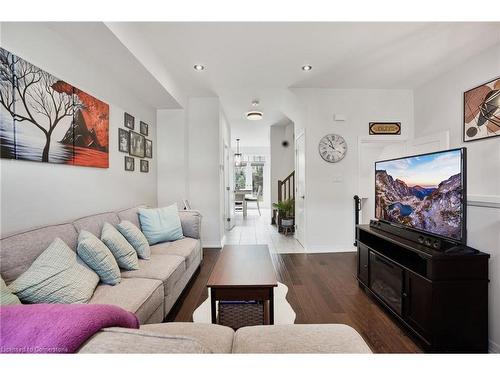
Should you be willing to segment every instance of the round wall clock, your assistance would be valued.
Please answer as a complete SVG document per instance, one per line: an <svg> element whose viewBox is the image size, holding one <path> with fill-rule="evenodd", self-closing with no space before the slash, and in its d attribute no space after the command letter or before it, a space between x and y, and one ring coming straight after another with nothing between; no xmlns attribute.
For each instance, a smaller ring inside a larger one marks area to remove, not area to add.
<svg viewBox="0 0 500 375"><path fill-rule="evenodd" d="M334 163L338 162L343 159L347 151L347 144L343 137L339 135L335 134L328 134L321 139L319 143L318 149L321 156L325 161L330 163Z"/></svg>

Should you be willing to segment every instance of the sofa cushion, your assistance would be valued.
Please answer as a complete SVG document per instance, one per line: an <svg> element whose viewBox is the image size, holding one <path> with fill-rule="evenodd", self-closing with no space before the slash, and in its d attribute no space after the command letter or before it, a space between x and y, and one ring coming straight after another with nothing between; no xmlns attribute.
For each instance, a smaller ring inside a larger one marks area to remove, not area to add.
<svg viewBox="0 0 500 375"><path fill-rule="evenodd" d="M116 305L126 310L136 314L141 324L147 321L150 316L164 303L163 286L160 280L135 278L133 279L122 279L120 283L114 286L103 284L98 285L89 303L94 304L109 304Z"/></svg>
<svg viewBox="0 0 500 375"><path fill-rule="evenodd" d="M78 241L77 252L78 256L95 272L99 275L101 282L106 284L115 285L119 283L121 278L119 268L115 258L107 246L99 239L91 233L85 230L82 230L79 235Z"/></svg>
<svg viewBox="0 0 500 375"><path fill-rule="evenodd" d="M122 278L136 278L153 279L161 281L164 286L164 293L166 297L172 290L175 284L182 276L186 269L184 258L174 255L152 255L150 260L145 260L139 259L139 267L137 270L129 271L122 271Z"/></svg>
<svg viewBox="0 0 500 375"><path fill-rule="evenodd" d="M109 223L114 226L118 224L120 221L116 213L112 212L107 212L109 213L105 213L84 217L72 222L78 232L82 230L86 230L100 238L102 230L105 222Z"/></svg>
<svg viewBox="0 0 500 375"><path fill-rule="evenodd" d="M0 305L4 305L21 304L21 302L17 296L13 294L9 287L8 288L4 281L0 276Z"/></svg>
<svg viewBox="0 0 500 375"><path fill-rule="evenodd" d="M138 213L139 208L147 208L147 206L145 205L140 205L135 207L134 207L123 210L117 212L118 218L119 216L120 221L124 221L125 220L129 221L135 225L140 229L140 225Z"/></svg>
<svg viewBox="0 0 500 375"><path fill-rule="evenodd" d="M24 303L86 303L91 297L99 280L99 276L93 271L60 239L56 238L52 243L31 265L19 278L8 286L19 298Z"/></svg>
<svg viewBox="0 0 500 375"><path fill-rule="evenodd" d="M236 331L233 342L233 353L371 353L371 350L357 331L351 327L343 324L308 324L306 325L281 325L244 327Z"/></svg>
<svg viewBox="0 0 500 375"><path fill-rule="evenodd" d="M233 329L221 325L201 323L195 323L176 322L172 323L150 324L141 326L139 330L165 335L177 335L196 339L213 353L231 353L234 333Z"/></svg>
<svg viewBox="0 0 500 375"><path fill-rule="evenodd" d="M138 269L138 257L136 251L132 246L118 230L109 223L104 223L102 228L101 241L108 247L115 258L119 267L126 270L134 270Z"/></svg>
<svg viewBox="0 0 500 375"><path fill-rule="evenodd" d="M151 253L159 255L174 255L181 256L185 258L186 264L186 269L190 266L194 259L196 259L197 255L201 254L201 244L200 240L195 239L187 237L176 241L161 243L151 246Z"/></svg>
<svg viewBox="0 0 500 375"><path fill-rule="evenodd" d="M196 239L201 239L201 222L202 216L200 212L195 210L182 210L178 212L180 217L183 234L184 236L189 237Z"/></svg>
<svg viewBox="0 0 500 375"><path fill-rule="evenodd" d="M39 255L46 250L51 243L57 238L63 240L72 250L76 251L78 234L72 224L64 224L60 225L49 226L6 237L0 241L0 273L7 285L19 277L22 273L26 271Z"/></svg>
<svg viewBox="0 0 500 375"><path fill-rule="evenodd" d="M120 223L116 227L120 233L124 236L137 252L139 258L144 259L150 259L151 252L149 244L146 238L139 228L129 221L125 220Z"/></svg>
<svg viewBox="0 0 500 375"><path fill-rule="evenodd" d="M212 353L209 349L193 338L181 336L163 335L156 333L133 329L119 328L114 327L112 328L105 328L94 335L85 343L79 348L79 353L141 353L145 354L160 353L188 353L199 354Z"/></svg>
<svg viewBox="0 0 500 375"><path fill-rule="evenodd" d="M139 219L142 231L148 240L149 244L152 245L160 242L180 240L183 236L182 227L178 212L177 205L173 203L173 205L166 207L152 209L144 208L139 208Z"/></svg>

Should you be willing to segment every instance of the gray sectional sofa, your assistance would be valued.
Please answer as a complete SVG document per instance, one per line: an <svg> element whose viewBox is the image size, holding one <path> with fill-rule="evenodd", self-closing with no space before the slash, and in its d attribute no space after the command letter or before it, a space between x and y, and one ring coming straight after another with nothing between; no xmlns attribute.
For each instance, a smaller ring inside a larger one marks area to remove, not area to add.
<svg viewBox="0 0 500 375"><path fill-rule="evenodd" d="M81 346L79 353L226 353L275 353L279 354L292 353L356 353L367 354L372 352L358 332L351 327L343 324L316 324L294 325L256 326L239 328L235 333L231 328L214 324L196 323L162 323L141 326L139 330L120 328L107 328L100 331Z"/></svg>
<svg viewBox="0 0 500 375"><path fill-rule="evenodd" d="M136 314L141 324L140 329L108 328L99 331L80 347L79 353L372 353L363 339L352 327L340 324L266 326L244 327L235 332L230 328L214 324L192 323L161 323L172 307L202 261L202 250L200 238L201 216L197 211L179 211L184 238L180 240L151 246L151 260L139 260L140 269L132 271L121 271L122 281L114 286L102 284L98 285L89 303L116 305ZM99 237L105 221L115 225L124 220L130 221L140 228L137 206L126 210L104 213L81 218L71 223L43 227L0 239L0 273L7 285L19 277L50 244L57 237L61 238L69 247L76 251L79 230L85 229Z"/></svg>
<svg viewBox="0 0 500 375"><path fill-rule="evenodd" d="M179 211L184 237L180 240L151 246L151 260L139 260L139 269L132 271L122 271L120 284L113 286L102 284L98 285L89 303L117 305L136 314L141 324L161 323L168 313L201 263L202 257L202 250L200 238L201 216L198 211ZM71 223L43 227L7 237L0 240L0 273L7 285L19 277L50 244L57 237L61 238L72 249L76 251L79 231L84 229L100 237L102 227L105 222L115 225L124 220L130 221L140 228L138 216L138 206L120 211L103 213L78 219Z"/></svg>

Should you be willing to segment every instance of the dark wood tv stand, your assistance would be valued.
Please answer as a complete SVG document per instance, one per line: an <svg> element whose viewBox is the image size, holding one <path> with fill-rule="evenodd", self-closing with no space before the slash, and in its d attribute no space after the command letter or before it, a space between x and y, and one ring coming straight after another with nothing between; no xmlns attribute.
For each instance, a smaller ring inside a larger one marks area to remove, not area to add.
<svg viewBox="0 0 500 375"><path fill-rule="evenodd" d="M357 278L360 286L371 295L419 341L424 350L431 352L452 352L483 353L488 351L488 263L489 255L464 245L457 246L446 251L438 251L390 233L365 225L357 225L356 230L358 261Z"/></svg>

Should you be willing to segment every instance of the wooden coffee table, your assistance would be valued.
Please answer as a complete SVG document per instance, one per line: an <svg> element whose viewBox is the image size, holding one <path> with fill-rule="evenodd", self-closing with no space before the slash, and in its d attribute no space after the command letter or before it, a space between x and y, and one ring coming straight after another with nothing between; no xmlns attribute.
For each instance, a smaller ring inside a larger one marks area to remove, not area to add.
<svg viewBox="0 0 500 375"><path fill-rule="evenodd" d="M211 319L213 324L217 323L216 301L264 301L264 314L265 318L269 324L274 324L274 288L278 286L275 272L267 245L225 245L214 267L207 283L207 287L211 288Z"/></svg>

